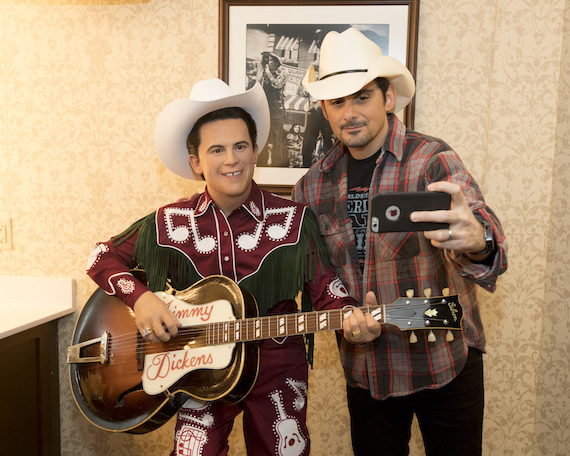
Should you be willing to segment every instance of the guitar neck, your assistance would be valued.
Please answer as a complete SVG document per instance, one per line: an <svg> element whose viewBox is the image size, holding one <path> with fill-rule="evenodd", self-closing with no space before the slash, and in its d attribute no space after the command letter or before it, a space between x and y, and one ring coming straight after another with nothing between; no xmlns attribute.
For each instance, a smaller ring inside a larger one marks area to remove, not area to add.
<svg viewBox="0 0 570 456"><path fill-rule="evenodd" d="M299 335L342 329L342 323L347 313L352 312L351 308L338 309L260 317L211 323L206 325L207 345L217 345L227 343L254 341L288 336ZM385 323L384 314L385 305L364 307L360 308L365 312L369 312L381 323Z"/></svg>
<svg viewBox="0 0 570 456"><path fill-rule="evenodd" d="M199 334L201 342L205 345L218 345L230 343L256 341L265 339L307 334L342 329L343 321L354 308L346 308L287 314L214 322L194 327L189 333L194 340ZM368 313L380 323L394 325L402 331L425 329L461 330L462 310L456 295L427 298L400 298L393 303L386 305L368 306L360 307L364 314Z"/></svg>

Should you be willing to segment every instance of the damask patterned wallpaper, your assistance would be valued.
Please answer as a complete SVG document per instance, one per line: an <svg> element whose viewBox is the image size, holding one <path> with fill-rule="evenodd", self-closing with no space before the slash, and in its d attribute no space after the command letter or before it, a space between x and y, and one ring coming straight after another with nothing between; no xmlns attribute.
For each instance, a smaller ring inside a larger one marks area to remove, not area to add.
<svg viewBox="0 0 570 456"><path fill-rule="evenodd" d="M565 0L421 0L415 129L445 139L459 153L484 190L488 200L502 220L509 242L510 270L500 279L496 294L480 293L489 351L485 359L486 397L484 455L566 455L570 446L570 383L569 372L570 318L568 309L570 148L570 37L570 7ZM107 238L159 206L200 189L202 185L177 178L160 163L153 148L153 129L157 114L172 99L187 96L194 81L217 75L218 0L153 0L148 2L80 0L1 0L0 7L0 214L13 219L14 250L0 250L0 274L67 277L76 279L78 305L82 307L95 288L83 270L93 243ZM69 392L65 359L75 320L75 316L63 319L59 324L62 456L166 455L171 449L173 423L144 436L108 433L95 428L81 416ZM311 372L309 410L313 455L351 455L343 378L332 334L318 335L314 368ZM231 443L233 456L245 454L238 422ZM411 455L424 455L417 428L411 446Z"/></svg>

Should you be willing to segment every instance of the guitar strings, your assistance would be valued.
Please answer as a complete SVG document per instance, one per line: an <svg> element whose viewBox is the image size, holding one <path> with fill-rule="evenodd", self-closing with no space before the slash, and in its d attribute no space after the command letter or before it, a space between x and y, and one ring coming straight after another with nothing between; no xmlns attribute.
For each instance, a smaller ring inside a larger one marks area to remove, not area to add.
<svg viewBox="0 0 570 456"><path fill-rule="evenodd" d="M242 319L230 320L226 322L214 322L209 324L233 324L238 321L242 325L247 324L247 322L255 322L259 320L263 321L284 318L288 320L295 319L300 315L304 315L306 319L317 318L323 314L328 314L331 318L338 318L341 314L351 312L352 308L346 308L342 309L336 309L303 313L295 313L279 315L275 315L260 317L253 317ZM394 303L387 306L368 306L358 307L364 312L371 313L376 310L383 307L386 314L393 313L394 310L414 310L407 304L403 304L399 305ZM422 321L426 319L421 316L402 316L401 319L408 319L412 321ZM123 335L115 336L115 341L119 340L123 336L130 337L137 332L131 334L127 333ZM428 317L432 321L444 322L445 318L438 318ZM189 329L193 327L185 327Z"/></svg>
<svg viewBox="0 0 570 456"><path fill-rule="evenodd" d="M285 318L287 326L297 324L297 318L301 315L305 316L305 326L309 325L313 319L315 324L318 317L323 314L328 314L330 320L341 317L343 313L347 313L352 310L348 308L346 309L337 309L322 311L317 311L301 314L296 313L270 316L231 320L224 322L214 322L202 325L197 325L181 328L177 337L185 336L191 338L193 336L198 337L203 334L208 327L225 325L232 326L239 324L240 328L245 327L244 331L251 330L250 326L261 320L262 324L269 321L269 328L280 325L277 320ZM138 332L127 333L119 335L113 337L115 346L120 346L123 339L130 345L134 342L130 339L137 336ZM410 310L409 305L401 305L393 304L383 307L387 314L393 313L394 310ZM408 320L412 322L422 322L426 319L422 316L404 316L398 318ZM366 306L359 309L370 313L384 306ZM438 318L428 317L431 322L444 322L445 318ZM318 332L318 330L313 331L299 331L299 333L312 332ZM340 328L325 328L327 330L342 329ZM267 338L280 336L278 334ZM201 336L204 339L208 336ZM220 331L217 327L215 330ZM260 339L261 337L252 339ZM267 328L267 323L264 327Z"/></svg>
<svg viewBox="0 0 570 456"><path fill-rule="evenodd" d="M181 351L187 345L208 346L267 339L274 337L282 337L289 334L279 334L278 330L280 326L278 319L285 318L285 326L297 325L297 318L300 314L294 313L275 316L242 319L223 322L217 322L180 328L178 335L167 342L151 342L144 340L138 335L138 331L116 335L109 334L109 343L113 349L113 353L120 357L123 353L133 353L133 346L135 355L149 353L149 348L156 348L152 352L157 353L166 351L172 347L178 347ZM304 313L306 331L295 331L295 334L301 334L340 329L342 328L333 328L317 329L318 323L317 319L319 312ZM260 337L251 337L247 335L255 332L255 323L261 319L267 324L262 324L260 329ZM418 316L409 318L401 317L412 323L425 322L425 318ZM444 318L429 318L433 322L445 322ZM430 329L428 325L415 330ZM216 335L208 334L208 327ZM350 310L340 308L338 313ZM240 337L232 337L239 331ZM461 329L451 327L445 329ZM239 330L235 329L239 324ZM314 331L309 329L315 327ZM434 328L442 330L445 328ZM225 334L229 336L224 339Z"/></svg>

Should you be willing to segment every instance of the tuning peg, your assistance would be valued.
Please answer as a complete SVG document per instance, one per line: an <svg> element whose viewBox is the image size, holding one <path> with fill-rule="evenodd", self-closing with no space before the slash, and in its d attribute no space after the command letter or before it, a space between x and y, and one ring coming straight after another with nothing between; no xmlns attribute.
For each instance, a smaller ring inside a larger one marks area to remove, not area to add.
<svg viewBox="0 0 570 456"><path fill-rule="evenodd" d="M448 297L450 294L450 289L448 288L443 288L442 291L442 295L446 297Z"/></svg>
<svg viewBox="0 0 570 456"><path fill-rule="evenodd" d="M414 331L412 331L410 335L409 341L411 345L417 343L418 339Z"/></svg>
<svg viewBox="0 0 570 456"><path fill-rule="evenodd" d="M428 288L424 289L424 296L427 298L431 298L432 294L432 292L431 288Z"/></svg>
<svg viewBox="0 0 570 456"><path fill-rule="evenodd" d="M436 337L433 332L431 329L428 335L428 342L434 342L436 341Z"/></svg>
<svg viewBox="0 0 570 456"><path fill-rule="evenodd" d="M408 289L406 292L406 296L409 298L413 298L414 294L414 290L412 289Z"/></svg>
<svg viewBox="0 0 570 456"><path fill-rule="evenodd" d="M448 330L446 336L446 341L450 342L454 340L454 336L451 330Z"/></svg>

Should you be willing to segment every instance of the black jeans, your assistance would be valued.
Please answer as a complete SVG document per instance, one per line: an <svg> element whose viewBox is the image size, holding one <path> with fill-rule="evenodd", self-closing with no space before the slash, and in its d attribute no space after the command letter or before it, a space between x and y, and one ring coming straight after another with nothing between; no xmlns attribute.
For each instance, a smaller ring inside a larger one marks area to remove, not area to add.
<svg viewBox="0 0 570 456"><path fill-rule="evenodd" d="M464 368L454 380L444 387L436 390L427 390L407 396L377 400L370 397L369 391L358 388L347 387L348 404L351 417L351 430L354 453L357 456L383 455L388 456L408 456L411 428L414 412L418 418L427 456L480 456L482 444L482 429L484 398L482 353L475 349L469 349L468 359Z"/></svg>

